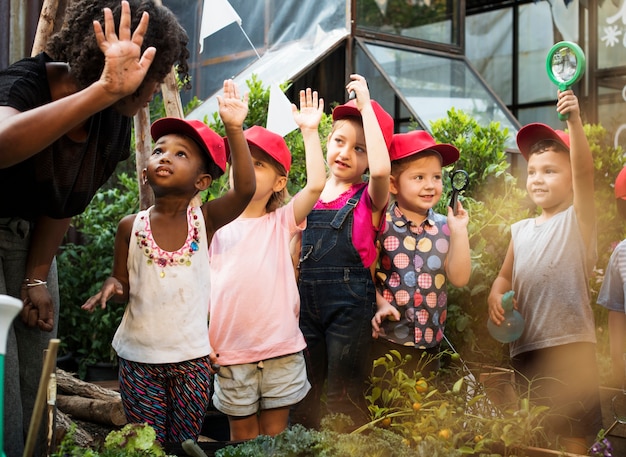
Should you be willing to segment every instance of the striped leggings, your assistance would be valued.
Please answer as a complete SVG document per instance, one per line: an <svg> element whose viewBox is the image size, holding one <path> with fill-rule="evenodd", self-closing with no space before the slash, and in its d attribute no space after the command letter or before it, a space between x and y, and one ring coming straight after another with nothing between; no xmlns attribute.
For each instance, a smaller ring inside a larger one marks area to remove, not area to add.
<svg viewBox="0 0 626 457"><path fill-rule="evenodd" d="M141 363L120 359L120 392L127 420L131 423L147 423L155 429L158 441L162 443L180 443L188 439L197 440L202 428L204 418L210 404L211 394L211 377L209 369L209 356L176 363L152 364Z"/></svg>

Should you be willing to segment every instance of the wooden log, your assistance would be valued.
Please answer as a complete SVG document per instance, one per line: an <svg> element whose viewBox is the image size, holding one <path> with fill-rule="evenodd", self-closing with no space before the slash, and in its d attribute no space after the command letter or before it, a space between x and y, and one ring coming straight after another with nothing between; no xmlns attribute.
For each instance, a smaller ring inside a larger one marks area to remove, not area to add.
<svg viewBox="0 0 626 457"><path fill-rule="evenodd" d="M74 427L73 437L73 441L77 446L85 448L91 446L94 442L93 436L83 428L71 420L69 416L61 411L57 410L56 415L56 431L57 445L61 442L65 435Z"/></svg>
<svg viewBox="0 0 626 457"><path fill-rule="evenodd" d="M85 421L107 425L120 426L125 425L127 421L122 404L121 399L98 399L82 397L77 395L57 395L57 408L74 418Z"/></svg>
<svg viewBox="0 0 626 457"><path fill-rule="evenodd" d="M135 144L136 154L136 166L137 178L139 182L139 187L140 209L144 210L150 207L153 203L154 199L154 195L149 185L143 181L142 176L143 169L147 167L148 160L151 154L152 146L150 131L150 114L149 107L144 107L134 117Z"/></svg>
<svg viewBox="0 0 626 457"><path fill-rule="evenodd" d="M75 395L87 398L112 401L121 398L119 392L96 385L79 379L73 376L69 373L57 367L56 371L57 389L60 394Z"/></svg>
<svg viewBox="0 0 626 457"><path fill-rule="evenodd" d="M174 68L172 68L161 85L161 89L166 115L170 117L184 118L184 115Z"/></svg>
<svg viewBox="0 0 626 457"><path fill-rule="evenodd" d="M59 0L45 0L41 10L36 32L32 49L31 56L35 56L44 50L49 38L53 32L59 4Z"/></svg>

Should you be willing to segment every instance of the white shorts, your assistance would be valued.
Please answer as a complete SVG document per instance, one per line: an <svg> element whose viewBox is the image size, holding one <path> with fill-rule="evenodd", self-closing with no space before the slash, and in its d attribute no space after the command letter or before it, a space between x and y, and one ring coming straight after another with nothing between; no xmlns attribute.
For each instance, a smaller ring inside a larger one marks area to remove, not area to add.
<svg viewBox="0 0 626 457"><path fill-rule="evenodd" d="M311 388L307 378L306 365L302 351L298 353L282 356L254 363L225 366L221 367L215 378L213 401L215 407L221 412L230 416L243 417L255 414L260 410L279 408L294 405L303 399Z"/></svg>

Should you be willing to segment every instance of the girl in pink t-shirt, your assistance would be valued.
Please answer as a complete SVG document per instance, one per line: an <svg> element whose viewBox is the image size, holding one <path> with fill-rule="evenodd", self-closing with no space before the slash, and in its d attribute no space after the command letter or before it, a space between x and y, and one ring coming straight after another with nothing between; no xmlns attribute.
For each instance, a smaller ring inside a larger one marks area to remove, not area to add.
<svg viewBox="0 0 626 457"><path fill-rule="evenodd" d="M315 91L300 91L300 110L292 106L294 117L302 132L306 153L307 185L285 206L287 178L291 163L291 155L283 138L259 126L250 127L244 133L250 148L256 176L256 193L240 217L216 232L209 249L211 286L209 337L219 369L215 378L214 406L228 416L231 441L251 439L260 434L273 436L287 428L290 407L304 398L309 389L303 352L306 344L298 324L300 301L289 248L291 238L305 228L307 216L320 196L325 180L325 167L318 128L323 112L323 102Z"/></svg>

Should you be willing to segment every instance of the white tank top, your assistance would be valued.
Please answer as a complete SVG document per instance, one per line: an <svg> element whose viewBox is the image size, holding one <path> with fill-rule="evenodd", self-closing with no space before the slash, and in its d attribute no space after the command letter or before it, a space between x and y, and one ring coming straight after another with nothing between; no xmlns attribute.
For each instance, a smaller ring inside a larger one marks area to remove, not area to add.
<svg viewBox="0 0 626 457"><path fill-rule="evenodd" d="M208 355L211 351L208 335L208 316L210 288L208 250L204 217L200 208L188 206L188 234L184 245L175 252L163 251L153 239L149 215L152 208L138 213L134 222L129 244L128 263L130 295L128 303L120 325L115 334L112 345L119 357L135 362L156 364L161 363L174 363L189 360Z"/></svg>

